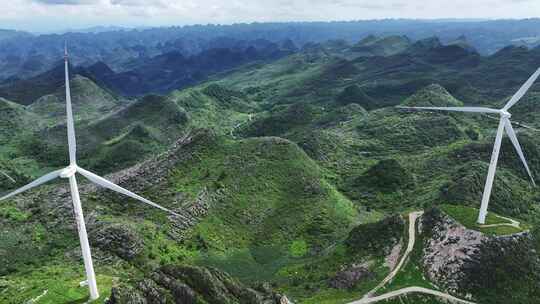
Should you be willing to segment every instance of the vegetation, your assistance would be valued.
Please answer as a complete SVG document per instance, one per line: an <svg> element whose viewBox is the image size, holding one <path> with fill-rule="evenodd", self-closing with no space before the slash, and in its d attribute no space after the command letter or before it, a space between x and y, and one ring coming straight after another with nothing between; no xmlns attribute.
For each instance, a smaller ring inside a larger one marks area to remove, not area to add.
<svg viewBox="0 0 540 304"><path fill-rule="evenodd" d="M151 94L128 101L101 86L115 77L104 65L93 66L93 77L73 76L73 92L77 123L79 164L101 174L115 172L110 178L183 215L176 218L82 183L81 190L103 297L136 294L142 285L166 296L172 293L165 283L167 278L190 287L195 295L206 302L241 303L238 291L256 290L260 296L276 293L285 294L298 303L341 303L357 299L376 285L390 272L386 259L396 245L407 237L405 220L397 214L437 206L463 225L496 237L481 250L503 252L509 238L518 244L510 252L520 258L519 262L506 255L481 254L470 266L483 275L469 275L463 281L483 290L474 294L476 300L495 304L498 296L507 303L524 303L535 298L537 258L535 238L518 240L513 233L527 230L536 231L535 220L540 211L535 205L540 193L531 187L510 142L504 139L487 224L510 223L496 214L519 219L521 226L478 227L475 222L484 181L490 155L496 122L483 116L409 111L392 107L396 105L500 105L532 71L537 50L507 49L483 58L463 41L445 45L435 38L413 42L403 37L369 38L354 46L338 41L310 44L286 57L279 46L271 62L239 66L230 61L235 70L214 76L212 80L160 96ZM84 303L86 291L76 286L83 276L70 201L64 183L59 182L5 202L0 206L0 302L21 303L42 295L42 303ZM62 89L54 73L41 76L37 93L15 102L0 99L0 169L16 181L0 175L1 191L12 189L50 170L67 164ZM413 285L435 288L425 277L422 258L425 241L420 239L403 269L383 292ZM516 128L535 177L540 171L540 142L531 129ZM535 127L537 92L516 107L515 116L524 118ZM181 53L147 59L156 73L162 66L185 61ZM388 302L437 303L432 297L413 295ZM222 284L229 286L225 299L216 300L213 290ZM168 80L166 90L160 80L151 84L166 91L178 88ZM13 96L21 96L17 86L2 85ZM193 287L210 282L204 291ZM503 294L515 293L517 302ZM499 280L493 284L483 273ZM517 278L524 278L525 284L517 286ZM464 284L459 291L473 291ZM511 282L504 276L512 271ZM512 80L506 75L521 75ZM140 69L136 61L131 68Z"/></svg>
<svg viewBox="0 0 540 304"><path fill-rule="evenodd" d="M484 225L477 224L479 209L456 205L441 205L440 208L448 215L469 229L477 230L490 235L507 235L522 232L530 227L525 223L518 222L520 227L508 226L512 224L510 220L501 217L495 213L491 212L488 212L485 225L502 225L495 227L483 227Z"/></svg>

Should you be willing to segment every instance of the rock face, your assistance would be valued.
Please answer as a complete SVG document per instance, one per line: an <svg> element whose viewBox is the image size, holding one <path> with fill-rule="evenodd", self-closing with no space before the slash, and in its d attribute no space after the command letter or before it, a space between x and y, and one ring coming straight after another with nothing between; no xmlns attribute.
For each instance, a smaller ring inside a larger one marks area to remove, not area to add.
<svg viewBox="0 0 540 304"><path fill-rule="evenodd" d="M462 269L465 263L471 259L471 255L478 252L480 244L488 238L478 231L467 229L449 217L439 212L434 209L423 218L423 229L430 229L431 237L427 239L424 249L424 256L423 260L425 267L425 271L429 279L440 284L449 291L456 292L463 275Z"/></svg>
<svg viewBox="0 0 540 304"><path fill-rule="evenodd" d="M163 304L167 303L184 304L201 304L205 303L220 304L289 304L290 302L286 297L272 292L268 286L262 286L257 290L246 287L236 281L227 274L212 268L189 266L165 266L151 273L150 277L139 282L134 286L123 285L113 288L108 304Z"/></svg>
<svg viewBox="0 0 540 304"><path fill-rule="evenodd" d="M122 224L104 225L97 225L99 226L91 235L92 245L96 246L102 249L115 254L121 258L127 260L131 260L137 256L141 251L143 247L142 241L138 235L128 227Z"/></svg>
<svg viewBox="0 0 540 304"><path fill-rule="evenodd" d="M437 209L431 209L425 213L422 222L422 236L424 240L423 261L425 275L440 287L461 297L472 298L479 303L540 303L540 260L535 248L535 237L528 232L506 236L488 236L476 231L467 229Z"/></svg>
<svg viewBox="0 0 540 304"><path fill-rule="evenodd" d="M343 270L338 272L335 277L330 280L329 284L332 288L341 289L349 289L354 287L359 281L372 278L374 275L369 269L369 263L365 263L358 265L353 265Z"/></svg>

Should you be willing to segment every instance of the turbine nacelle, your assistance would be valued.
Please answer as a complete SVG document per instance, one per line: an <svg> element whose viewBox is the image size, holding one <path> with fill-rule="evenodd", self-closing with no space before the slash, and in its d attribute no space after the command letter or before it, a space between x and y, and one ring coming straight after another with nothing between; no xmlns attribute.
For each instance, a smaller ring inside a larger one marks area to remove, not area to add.
<svg viewBox="0 0 540 304"><path fill-rule="evenodd" d="M67 167L60 172L59 177L64 178L69 178L73 176L74 176L77 171L78 167L75 165L71 165Z"/></svg>
<svg viewBox="0 0 540 304"><path fill-rule="evenodd" d="M501 118L503 118L507 119L511 118L512 114L507 111L503 109L502 110L501 108L500 113Z"/></svg>

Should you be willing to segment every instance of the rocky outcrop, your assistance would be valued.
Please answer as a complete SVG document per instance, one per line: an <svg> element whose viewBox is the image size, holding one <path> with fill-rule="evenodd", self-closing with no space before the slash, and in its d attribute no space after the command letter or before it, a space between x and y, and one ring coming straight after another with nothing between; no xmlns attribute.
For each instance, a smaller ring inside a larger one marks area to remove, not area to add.
<svg viewBox="0 0 540 304"><path fill-rule="evenodd" d="M131 229L127 226L122 224L109 224L99 223L97 228L90 234L92 245L96 246L105 251L115 254L119 257L126 260L132 260L143 250L143 243L139 236Z"/></svg>
<svg viewBox="0 0 540 304"><path fill-rule="evenodd" d="M336 275L331 279L329 283L330 287L338 289L349 289L354 287L358 283L363 280L370 279L374 277L373 271L370 271L369 267L371 263L363 263L358 265L354 264L336 273Z"/></svg>
<svg viewBox="0 0 540 304"><path fill-rule="evenodd" d="M462 269L465 263L471 259L471 255L478 252L480 244L488 238L478 231L467 229L463 226L444 214L434 209L424 216L423 223L423 228L428 230L431 235L426 241L423 261L427 277L431 280L445 287L448 291L457 292L459 288L459 283L462 279L463 274Z"/></svg>
<svg viewBox="0 0 540 304"><path fill-rule="evenodd" d="M189 228L195 226L200 220L206 216L212 203L220 198L223 194L219 189L214 192L211 192L206 188L199 192L195 200L187 204L181 209L176 211L179 216L172 221L170 229L166 232L169 236L177 241L183 241Z"/></svg>
<svg viewBox="0 0 540 304"><path fill-rule="evenodd" d="M133 286L124 285L114 287L108 304L159 304L163 303L190 304L208 303L217 304L289 304L290 302L285 296L275 293L266 285L261 286L256 290L244 286L225 273L212 268L189 266L164 266L150 274L149 278L144 279Z"/></svg>
<svg viewBox="0 0 540 304"><path fill-rule="evenodd" d="M432 209L426 212L422 220L422 236L424 240L423 261L425 275L433 282L450 293L466 298L472 298L479 303L540 303L540 262L538 254L535 249L535 238L527 232L504 236L490 236L466 228L439 210Z"/></svg>

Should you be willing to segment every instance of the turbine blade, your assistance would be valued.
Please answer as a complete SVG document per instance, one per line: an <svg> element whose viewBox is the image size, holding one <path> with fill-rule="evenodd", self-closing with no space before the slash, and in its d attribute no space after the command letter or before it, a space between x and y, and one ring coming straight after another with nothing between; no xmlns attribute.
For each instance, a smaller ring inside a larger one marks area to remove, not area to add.
<svg viewBox="0 0 540 304"><path fill-rule="evenodd" d="M514 122L514 124L515 124L519 127L520 127L531 130L536 131L540 131L540 129L535 128L524 124L522 123L518 123Z"/></svg>
<svg viewBox="0 0 540 304"><path fill-rule="evenodd" d="M540 75L540 67L522 86L512 97L504 107L503 110L507 110L510 108L522 98L534 83L536 80Z"/></svg>
<svg viewBox="0 0 540 304"><path fill-rule="evenodd" d="M77 172L79 173L92 182L96 184L114 191L125 195L140 201L144 203L159 209L167 212L176 216L180 216L180 215L170 210L142 197L123 188L95 174L86 170L81 168L77 168Z"/></svg>
<svg viewBox="0 0 540 304"><path fill-rule="evenodd" d="M69 59L67 50L67 46L66 44L65 53L65 77L66 99L66 104L67 126L69 152L70 164L72 165L76 164L76 139L75 134L73 113L72 108L70 88L69 73Z"/></svg>
<svg viewBox="0 0 540 304"><path fill-rule="evenodd" d="M516 135L511 123L509 119L505 119L505 126L506 132L515 148L517 153L521 160L532 182L535 187L536 185L534 179L527 163L524 155Z"/></svg>
<svg viewBox="0 0 540 304"><path fill-rule="evenodd" d="M16 183L16 182L13 178L3 171L0 170L0 174L1 174L10 180L11 182Z"/></svg>
<svg viewBox="0 0 540 304"><path fill-rule="evenodd" d="M45 175L26 185L4 196L0 198L0 202L1 201L16 195L31 189L47 182L59 177L60 176L60 172L61 172L65 169L61 169L61 170L54 171Z"/></svg>
<svg viewBox="0 0 540 304"><path fill-rule="evenodd" d="M500 110L493 109L481 107L412 107L398 106L397 108L403 109L420 110L425 110L446 111L466 112L485 113L493 113L500 114Z"/></svg>

